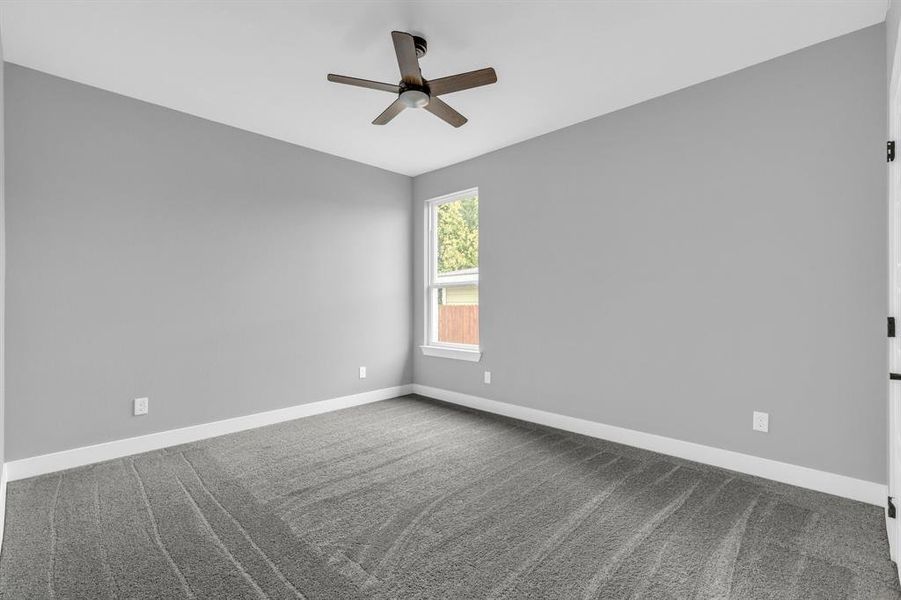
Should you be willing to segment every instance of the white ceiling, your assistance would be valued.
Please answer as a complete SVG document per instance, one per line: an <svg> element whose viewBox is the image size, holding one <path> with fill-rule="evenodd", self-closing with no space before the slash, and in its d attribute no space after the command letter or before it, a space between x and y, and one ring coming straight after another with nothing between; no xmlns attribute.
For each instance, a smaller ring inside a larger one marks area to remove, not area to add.
<svg viewBox="0 0 901 600"><path fill-rule="evenodd" d="M400 2L128 1L108 2L4 0L0 5L0 30L6 60L52 74L318 150L409 175L419 174L582 121L883 21L887 0L706 0L558 2ZM330 72L395 83L400 79L389 32L395 29L421 34L429 41L429 53L420 63L427 79L488 66L495 67L500 81L495 85L444 96L445 100L469 118L469 123L456 130L423 110L407 111L384 127L369 124L393 99L391 94L328 83L325 75Z"/></svg>

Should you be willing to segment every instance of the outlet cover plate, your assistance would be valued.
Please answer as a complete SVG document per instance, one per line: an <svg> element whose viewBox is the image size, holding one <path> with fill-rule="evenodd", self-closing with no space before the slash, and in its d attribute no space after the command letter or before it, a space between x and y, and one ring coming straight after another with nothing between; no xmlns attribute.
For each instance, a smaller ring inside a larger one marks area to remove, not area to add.
<svg viewBox="0 0 901 600"><path fill-rule="evenodd" d="M753 416L753 429L756 431L767 433L769 426L769 417L768 413L762 412L754 411Z"/></svg>
<svg viewBox="0 0 901 600"><path fill-rule="evenodd" d="M134 399L134 415L139 416L148 414L149 410L149 398L143 397L145 398L138 398Z"/></svg>

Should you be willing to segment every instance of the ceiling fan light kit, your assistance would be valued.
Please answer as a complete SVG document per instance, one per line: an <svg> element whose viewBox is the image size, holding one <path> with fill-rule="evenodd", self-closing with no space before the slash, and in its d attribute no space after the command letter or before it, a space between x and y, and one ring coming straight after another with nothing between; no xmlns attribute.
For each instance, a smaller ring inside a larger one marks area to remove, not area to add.
<svg viewBox="0 0 901 600"><path fill-rule="evenodd" d="M455 127L459 127L468 122L466 118L443 101L438 96L495 83L498 79L493 68L487 68L428 81L422 76L419 61L427 52L427 43L424 38L404 32L394 31L392 37L402 80L396 85L340 75L329 74L327 78L332 82L378 90L397 94L397 99L371 123L375 125L385 125L405 109L423 108Z"/></svg>
<svg viewBox="0 0 901 600"><path fill-rule="evenodd" d="M407 89L400 93L399 97L407 109L408 108L421 108L426 106L430 99L428 93L417 89Z"/></svg>

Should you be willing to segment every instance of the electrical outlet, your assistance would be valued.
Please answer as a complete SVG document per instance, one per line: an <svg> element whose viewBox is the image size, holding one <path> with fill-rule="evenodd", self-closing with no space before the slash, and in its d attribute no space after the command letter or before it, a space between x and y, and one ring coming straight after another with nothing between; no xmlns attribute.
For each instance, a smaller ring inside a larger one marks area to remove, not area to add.
<svg viewBox="0 0 901 600"><path fill-rule="evenodd" d="M484 383L486 384L490 384L491 382L491 372L489 371L485 371L484 374Z"/></svg>
<svg viewBox="0 0 901 600"><path fill-rule="evenodd" d="M364 366L360 366L359 369L359 378L364 380L367 376L367 368Z"/></svg>
<svg viewBox="0 0 901 600"><path fill-rule="evenodd" d="M768 413L762 412L754 411L753 416L753 429L756 431L767 433L769 424L769 417Z"/></svg>
<svg viewBox="0 0 901 600"><path fill-rule="evenodd" d="M138 398L134 399L134 415L137 416L144 415L148 414L149 410L149 398Z"/></svg>

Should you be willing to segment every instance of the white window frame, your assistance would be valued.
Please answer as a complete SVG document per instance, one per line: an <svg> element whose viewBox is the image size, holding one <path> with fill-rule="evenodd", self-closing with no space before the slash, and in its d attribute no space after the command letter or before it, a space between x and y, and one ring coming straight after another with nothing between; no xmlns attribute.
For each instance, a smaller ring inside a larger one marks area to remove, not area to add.
<svg viewBox="0 0 901 600"><path fill-rule="evenodd" d="M478 188L476 187L434 198L426 202L425 244L425 255L424 326L425 341L421 348L424 355L428 356L478 362L481 357L481 350L479 345L449 343L438 341L438 313L434 300L439 288L479 285L479 272L450 275L438 275L437 270L438 243L437 236L437 213L440 205L460 200L474 195L478 197Z"/></svg>

